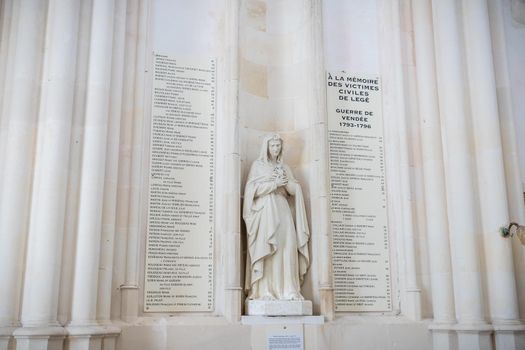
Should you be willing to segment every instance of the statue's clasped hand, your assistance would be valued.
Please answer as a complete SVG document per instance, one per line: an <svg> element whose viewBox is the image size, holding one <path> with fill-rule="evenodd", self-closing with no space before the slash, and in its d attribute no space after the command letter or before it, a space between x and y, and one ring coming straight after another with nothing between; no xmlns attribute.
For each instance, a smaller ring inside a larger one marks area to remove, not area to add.
<svg viewBox="0 0 525 350"><path fill-rule="evenodd" d="M276 181L276 183L278 187L282 187L286 186L288 182L286 178L278 178Z"/></svg>
<svg viewBox="0 0 525 350"><path fill-rule="evenodd" d="M277 186L278 187L282 187L287 185L288 183L288 179L286 174L282 168L280 167L276 167L272 176Z"/></svg>

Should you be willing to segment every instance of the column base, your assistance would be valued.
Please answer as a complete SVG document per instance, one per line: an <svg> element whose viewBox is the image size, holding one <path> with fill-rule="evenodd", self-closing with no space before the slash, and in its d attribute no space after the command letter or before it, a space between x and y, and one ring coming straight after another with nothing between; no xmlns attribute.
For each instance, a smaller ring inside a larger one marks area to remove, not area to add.
<svg viewBox="0 0 525 350"><path fill-rule="evenodd" d="M64 340L68 332L62 326L51 326L49 327L23 327L16 329L13 333L14 338L16 339L16 350L63 350Z"/></svg>
<svg viewBox="0 0 525 350"><path fill-rule="evenodd" d="M320 309L321 315L325 316L327 320L331 321L334 320L335 316L334 290L332 287L331 287L320 287Z"/></svg>
<svg viewBox="0 0 525 350"><path fill-rule="evenodd" d="M410 319L415 321L419 321L422 319L421 308L421 289L408 289L405 291L406 299L406 305L405 309L403 313Z"/></svg>
<svg viewBox="0 0 525 350"><path fill-rule="evenodd" d="M525 349L525 325L518 322L511 322L509 323L479 324L444 324L434 323L429 326L429 330L431 330L433 338L433 349L458 350L481 349L488 350L495 348L497 350L516 350ZM492 338L492 333L494 333L494 341Z"/></svg>
<svg viewBox="0 0 525 350"><path fill-rule="evenodd" d="M486 324L474 324L470 325L464 324L460 324L455 326L456 331L457 333L458 347L459 350L469 350L473 349L486 350L493 350L493 345L492 338L493 326Z"/></svg>
<svg viewBox="0 0 525 350"><path fill-rule="evenodd" d="M495 323L493 324L495 336L496 349L515 350L525 349L525 325L517 322L512 324L507 324Z"/></svg>
<svg viewBox="0 0 525 350"><path fill-rule="evenodd" d="M86 335L84 336L72 336L68 337L68 350L102 350L102 343L103 337L99 335Z"/></svg>
<svg viewBox="0 0 525 350"><path fill-rule="evenodd" d="M14 339L11 337L13 336L5 335L0 335L0 350L10 350L14 349Z"/></svg>
<svg viewBox="0 0 525 350"><path fill-rule="evenodd" d="M105 350L116 350L116 347L118 335L108 335L104 337L102 341L102 349Z"/></svg>
<svg viewBox="0 0 525 350"><path fill-rule="evenodd" d="M96 324L86 325L79 325L71 324L66 328L69 333L67 341L69 350L114 350L116 347L116 340L122 330L120 328L112 325L100 325Z"/></svg>
<svg viewBox="0 0 525 350"><path fill-rule="evenodd" d="M13 332L20 326L2 326L4 327L0 327L0 350L14 350L15 344L14 345L15 342L13 336Z"/></svg>
<svg viewBox="0 0 525 350"><path fill-rule="evenodd" d="M242 314L241 300L242 298L242 287L230 287L225 289L225 295L226 302L225 311L225 316L229 322L234 323L239 322Z"/></svg>
<svg viewBox="0 0 525 350"><path fill-rule="evenodd" d="M428 327L432 334L433 349L448 350L458 350L458 344L457 339L456 332L454 328L455 324L451 323L433 323Z"/></svg>
<svg viewBox="0 0 525 350"><path fill-rule="evenodd" d="M138 317L138 292L139 294L138 286L130 285L123 285L120 287L121 291L121 319L126 322L131 323L135 321Z"/></svg>

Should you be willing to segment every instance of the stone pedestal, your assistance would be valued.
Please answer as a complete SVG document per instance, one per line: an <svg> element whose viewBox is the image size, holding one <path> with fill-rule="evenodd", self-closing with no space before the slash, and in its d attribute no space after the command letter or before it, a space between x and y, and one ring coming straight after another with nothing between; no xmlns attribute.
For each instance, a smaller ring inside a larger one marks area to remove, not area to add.
<svg viewBox="0 0 525 350"><path fill-rule="evenodd" d="M93 324L79 325L72 324L66 328L68 332L67 347L70 350L114 350L116 347L116 339L122 330L118 327L110 324L104 325Z"/></svg>
<svg viewBox="0 0 525 350"><path fill-rule="evenodd" d="M447 350L452 350L457 349L457 336L455 330L455 323L433 323L429 325L429 329L432 333L432 340L434 349Z"/></svg>
<svg viewBox="0 0 525 350"><path fill-rule="evenodd" d="M312 302L307 300L299 301L277 300L272 300L268 301L262 300L246 300L245 305L245 311L246 315L257 316L308 316L312 315Z"/></svg>
<svg viewBox="0 0 525 350"><path fill-rule="evenodd" d="M324 316L261 316L241 316L241 324L245 326L250 326L251 330L251 350L284 349L301 349L308 350L328 348L318 343L318 331L324 323ZM294 339L293 345L286 342L280 346L272 343L271 339L276 337L290 337ZM310 301L296 301L293 303L303 303L312 305ZM286 303L286 301L276 301L282 303ZM283 307L282 311L286 310Z"/></svg>
<svg viewBox="0 0 525 350"><path fill-rule="evenodd" d="M14 348L14 339L12 335L13 333L18 327L14 326L0 326L0 350L8 350Z"/></svg>
<svg viewBox="0 0 525 350"><path fill-rule="evenodd" d="M458 341L458 346L459 350L475 349L484 350L493 350L493 344L491 338L491 331L462 331L457 331Z"/></svg>
<svg viewBox="0 0 525 350"><path fill-rule="evenodd" d="M63 327L51 325L52 326L34 327L28 326L19 328L14 331L13 335L16 340L16 350L63 350L64 340L67 335L67 331Z"/></svg>
<svg viewBox="0 0 525 350"><path fill-rule="evenodd" d="M497 322L493 322L495 347L497 349L508 349L510 350L525 349L525 325L518 322L507 323Z"/></svg>
<svg viewBox="0 0 525 350"><path fill-rule="evenodd" d="M474 324L464 323L462 324L458 324L454 327L457 335L458 349L463 350L477 349L482 350L491 350L495 349L492 340L493 326L485 323L481 324Z"/></svg>

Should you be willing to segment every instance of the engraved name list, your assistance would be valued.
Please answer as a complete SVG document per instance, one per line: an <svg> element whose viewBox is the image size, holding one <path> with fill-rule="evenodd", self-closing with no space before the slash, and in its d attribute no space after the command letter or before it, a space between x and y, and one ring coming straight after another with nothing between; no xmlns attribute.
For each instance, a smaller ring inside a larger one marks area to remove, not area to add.
<svg viewBox="0 0 525 350"><path fill-rule="evenodd" d="M150 153L148 218L145 277L144 310L148 312L188 312L213 310L213 252L214 230L214 182L215 122L215 60L184 59L168 55L154 54L154 61Z"/></svg>

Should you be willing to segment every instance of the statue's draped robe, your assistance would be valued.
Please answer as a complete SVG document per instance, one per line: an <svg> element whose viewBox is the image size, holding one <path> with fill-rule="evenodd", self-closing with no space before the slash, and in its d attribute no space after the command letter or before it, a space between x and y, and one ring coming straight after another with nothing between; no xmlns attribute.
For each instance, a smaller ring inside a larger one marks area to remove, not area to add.
<svg viewBox="0 0 525 350"><path fill-rule="evenodd" d="M284 187L277 188L273 175L275 166L259 158L252 165L246 185L244 197L243 216L247 229L248 253L247 259L245 287L249 299L279 299L283 300L302 299L300 288L309 264L308 242L309 234L303 196L300 186L287 166L279 163L286 173L288 180L288 193Z"/></svg>

